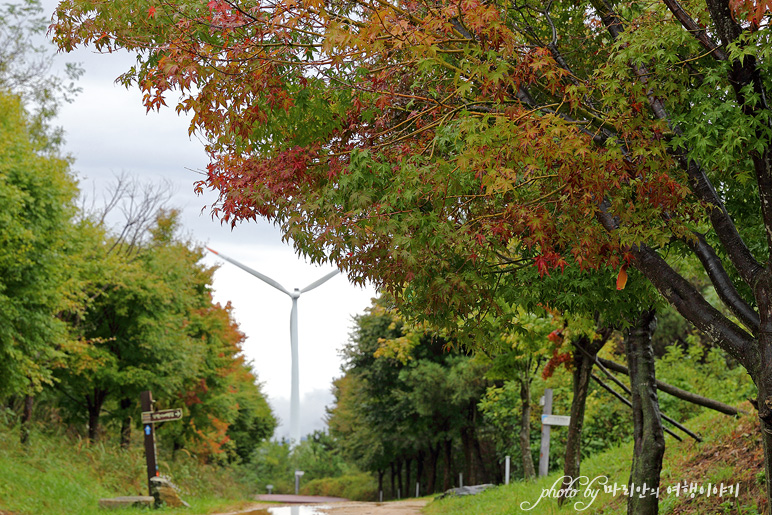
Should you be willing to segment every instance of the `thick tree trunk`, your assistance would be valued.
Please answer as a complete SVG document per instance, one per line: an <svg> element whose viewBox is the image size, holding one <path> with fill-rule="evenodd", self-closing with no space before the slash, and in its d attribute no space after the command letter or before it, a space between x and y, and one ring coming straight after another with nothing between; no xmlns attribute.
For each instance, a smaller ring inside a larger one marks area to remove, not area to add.
<svg viewBox="0 0 772 515"><path fill-rule="evenodd" d="M530 377L523 377L520 382L520 394L522 406L521 419L521 425L519 438L523 469L525 479L532 479L536 477L531 449L531 443L530 439L531 427L530 421L531 415L531 408Z"/></svg>
<svg viewBox="0 0 772 515"><path fill-rule="evenodd" d="M665 447L663 427L658 403L655 378L654 356L651 341L652 333L656 324L655 312L652 310L641 313L635 325L627 331L625 342L631 384L634 428L634 448L629 487L635 494L627 497L628 515L654 515L658 513L658 498L650 493L659 488L662 463ZM645 486L649 495L642 495Z"/></svg>
<svg viewBox="0 0 772 515"><path fill-rule="evenodd" d="M88 414L88 437L90 442L96 442L99 434L99 421L101 410L107 395L107 391L95 388L92 396L87 396L86 399Z"/></svg>
<svg viewBox="0 0 772 515"><path fill-rule="evenodd" d="M571 419L568 430L564 468L564 480L562 489L567 490L574 479L578 478L580 474L581 456L581 441L586 401L595 357L611 335L612 330L608 328L598 330L598 336L592 341L585 337L579 338L574 344L573 362L574 366L573 379L573 396L570 414ZM563 504L567 498L559 497L559 504Z"/></svg>
<svg viewBox="0 0 772 515"><path fill-rule="evenodd" d="M758 396L756 405L761 425L761 433L764 451L765 471L767 494L767 507L772 506L772 275L769 271L765 271L756 286L755 296L759 307L760 323L758 342L760 353L760 365L756 373L751 375L758 389Z"/></svg>
<svg viewBox="0 0 772 515"><path fill-rule="evenodd" d="M101 410L95 407L89 406L88 411L88 438L91 443L96 442L98 436L99 428L99 418Z"/></svg>
<svg viewBox="0 0 772 515"><path fill-rule="evenodd" d="M29 441L30 428L33 408L34 404L34 398L31 394L24 395L24 401L20 427L20 443L25 446Z"/></svg>

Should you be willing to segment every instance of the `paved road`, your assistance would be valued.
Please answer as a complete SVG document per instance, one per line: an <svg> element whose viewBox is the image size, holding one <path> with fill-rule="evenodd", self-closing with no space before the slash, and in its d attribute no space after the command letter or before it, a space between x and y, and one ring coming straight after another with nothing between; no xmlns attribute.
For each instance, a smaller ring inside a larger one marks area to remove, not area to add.
<svg viewBox="0 0 772 515"><path fill-rule="evenodd" d="M346 501L348 499L332 497L312 496L291 495L273 494L264 494L256 496L256 500L266 502L272 502L288 504L303 504L334 503Z"/></svg>
<svg viewBox="0 0 772 515"><path fill-rule="evenodd" d="M421 510L429 501L424 499L422 500L411 500L382 503L346 502L331 504L322 510L329 515L421 515Z"/></svg>
<svg viewBox="0 0 772 515"><path fill-rule="evenodd" d="M323 514L328 515L421 515L421 510L429 501L424 499L409 500L383 503L353 502L352 501L332 502L328 501L324 504L310 504L315 508L314 513L319 515ZM271 515L270 507L279 508L275 505L259 504L238 511L220 515ZM310 497L316 501L320 499L319 497ZM304 496L288 496L295 498ZM298 506L299 502L293 505ZM289 506L293 504L284 504Z"/></svg>

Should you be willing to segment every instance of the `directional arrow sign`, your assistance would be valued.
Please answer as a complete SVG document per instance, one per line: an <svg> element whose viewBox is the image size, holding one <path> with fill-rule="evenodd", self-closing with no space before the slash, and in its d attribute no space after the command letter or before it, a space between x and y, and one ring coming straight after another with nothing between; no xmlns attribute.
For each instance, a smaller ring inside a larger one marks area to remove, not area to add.
<svg viewBox="0 0 772 515"><path fill-rule="evenodd" d="M546 415L542 415L541 418L542 424L551 426L555 425L560 426L570 426L570 416Z"/></svg>
<svg viewBox="0 0 772 515"><path fill-rule="evenodd" d="M175 420L181 419L183 415L182 409L179 408L173 409L154 411L150 411L142 412L142 424L151 424Z"/></svg>

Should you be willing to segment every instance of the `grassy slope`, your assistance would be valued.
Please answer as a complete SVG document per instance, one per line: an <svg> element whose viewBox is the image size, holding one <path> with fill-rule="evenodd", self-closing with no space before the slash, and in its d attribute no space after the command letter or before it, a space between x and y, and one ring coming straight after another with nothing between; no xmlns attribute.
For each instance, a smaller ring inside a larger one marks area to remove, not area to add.
<svg viewBox="0 0 772 515"><path fill-rule="evenodd" d="M143 451L138 446L126 451L112 451L100 444L90 446L81 441L33 432L30 444L26 449L19 445L17 431L0 427L0 515L16 514L77 515L105 514L98 507L99 498L129 495L146 495ZM246 504L247 493L236 486L238 482L226 471L212 467L201 466L189 459L181 459L170 466L162 461L162 472L171 476L182 489L182 496L194 509L163 509L163 513L185 513L189 515L211 513L219 508ZM121 513L147 513L147 510L123 510Z"/></svg>
<svg viewBox="0 0 772 515"><path fill-rule="evenodd" d="M735 419L711 411L689 421L688 426L703 437L703 444L689 439L679 443L668 436L660 492L660 514L754 514L763 512L763 463L757 423L753 416L748 415ZM543 489L549 489L562 475L559 471L534 482L519 482L499 487L472 497L437 500L424 509L425 515L510 515L514 513L535 513L541 515L557 513L578 513L574 503L586 501L580 496L560 509L554 499L542 499L536 507L529 511L523 510L539 498ZM610 484L626 485L629 475L632 447L628 444L586 459L582 462L582 474L591 479L600 476L608 476ZM667 493L666 488L685 481L705 486L709 483L740 484L740 498L696 496L692 498ZM625 514L625 499L619 492L616 497L601 490L596 500L582 512L609 515Z"/></svg>
<svg viewBox="0 0 772 515"><path fill-rule="evenodd" d="M90 446L81 441L34 432L28 449L18 445L18 432L0 427L0 515L16 514L78 515L105 514L96 507L99 498L144 493L144 467L142 451L138 446L128 451L111 451L104 445ZM736 420L719 414L707 413L689 422L688 426L706 438L702 445L690 440L679 443L669 437L662 477L660 513L673 515L714 513L753 514L763 512L763 465L757 423L750 414ZM248 492L239 487L232 474L222 469L201 466L190 459L181 459L170 466L162 459L162 471L182 487L184 499L191 503L192 509L164 509L161 513L185 513L189 515L212 513L248 503ZM553 499L544 499L530 512L520 509L521 502L534 503L543 491L555 483L562 474L554 473L546 478L533 482L519 482L472 497L434 501L425 511L427 515L487 515L523 513L576 513L573 502L560 510ZM626 484L630 464L631 445L625 445L584 460L581 472L590 478L607 475L610 483ZM740 499L697 496L693 499L668 495L665 488L683 480L705 485L709 482L740 483ZM621 514L625 512L624 498L601 492L585 513ZM127 510L120 513L148 513L143 510Z"/></svg>

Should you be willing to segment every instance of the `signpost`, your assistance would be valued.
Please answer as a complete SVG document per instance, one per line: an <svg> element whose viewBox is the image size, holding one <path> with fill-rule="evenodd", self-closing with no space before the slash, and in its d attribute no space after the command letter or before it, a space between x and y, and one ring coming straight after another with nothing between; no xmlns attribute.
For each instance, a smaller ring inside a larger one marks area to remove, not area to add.
<svg viewBox="0 0 772 515"><path fill-rule="evenodd" d="M542 423L551 426L570 426L570 416L549 415L543 414L541 418Z"/></svg>
<svg viewBox="0 0 772 515"><path fill-rule="evenodd" d="M150 391L142 391L141 398L142 419L147 469L148 489L152 496L151 478L159 476L159 471L157 461L154 424L169 421L181 419L183 414L180 408L155 411L153 409L154 400Z"/></svg>
<svg viewBox="0 0 772 515"><path fill-rule="evenodd" d="M183 414L182 409L176 408L178 409L171 409L155 411L142 411L142 424L151 424L175 420L181 419Z"/></svg>
<svg viewBox="0 0 772 515"><path fill-rule="evenodd" d="M546 424L542 424L540 453L539 468L539 477L547 476L549 465L550 433L550 425ZM553 390L550 388L546 388L542 399L543 411L543 415L552 415L552 404Z"/></svg>
<svg viewBox="0 0 772 515"><path fill-rule="evenodd" d="M547 476L549 465L549 457L551 426L566 426L570 425L570 416L566 416L552 415L552 408L553 390L550 388L546 388L541 403L543 406L543 413L541 417L542 424L541 443L539 466L539 477Z"/></svg>

